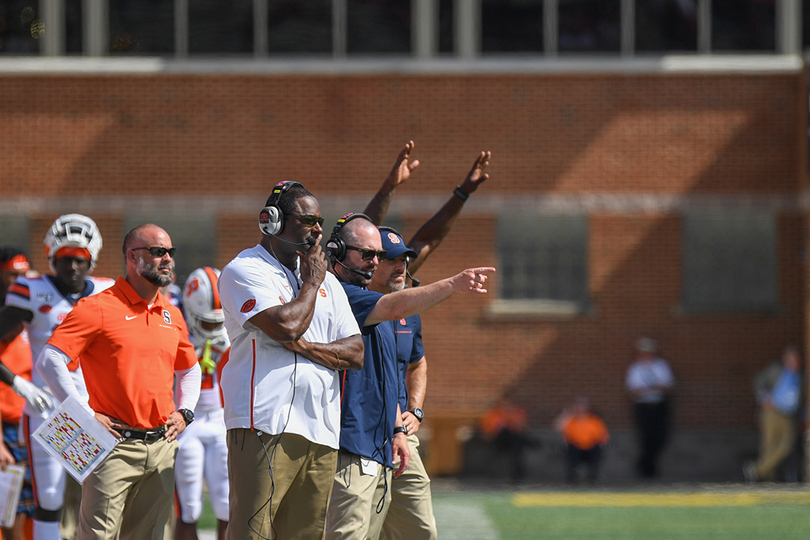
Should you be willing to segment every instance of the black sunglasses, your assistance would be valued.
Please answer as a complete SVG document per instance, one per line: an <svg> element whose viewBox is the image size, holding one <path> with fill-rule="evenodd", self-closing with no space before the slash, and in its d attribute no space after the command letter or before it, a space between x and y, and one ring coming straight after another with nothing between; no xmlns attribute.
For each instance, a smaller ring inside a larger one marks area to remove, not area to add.
<svg viewBox="0 0 810 540"><path fill-rule="evenodd" d="M324 218L320 217L320 218L313 215L307 215L289 214L298 218L301 223L308 227L313 227L316 223L322 226L324 222Z"/></svg>
<svg viewBox="0 0 810 540"><path fill-rule="evenodd" d="M352 246L347 245L345 249L361 252L361 256L364 261L368 262L372 261L376 255L380 261L385 259L387 252L386 250L377 251L370 249L363 249Z"/></svg>
<svg viewBox="0 0 810 540"><path fill-rule="evenodd" d="M138 248L132 248L131 251L142 250L148 250L152 256L158 258L162 258L167 252L171 258L174 258L176 247L169 248L159 247L140 247Z"/></svg>

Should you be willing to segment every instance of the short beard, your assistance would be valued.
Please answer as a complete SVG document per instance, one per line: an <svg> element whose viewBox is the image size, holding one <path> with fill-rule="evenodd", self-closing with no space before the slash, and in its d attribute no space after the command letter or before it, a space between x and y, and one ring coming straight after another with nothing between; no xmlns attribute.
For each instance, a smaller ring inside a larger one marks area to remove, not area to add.
<svg viewBox="0 0 810 540"><path fill-rule="evenodd" d="M387 284L388 288L391 292L397 292L405 289L405 283L404 281L398 282L392 279L393 280L389 280Z"/></svg>
<svg viewBox="0 0 810 540"><path fill-rule="evenodd" d="M154 285L161 287L169 286L172 282L172 278L171 275L165 276L158 273L160 265L156 264L150 265L141 260L138 262L138 273L145 279ZM169 268L173 270L173 265L171 262Z"/></svg>
<svg viewBox="0 0 810 540"><path fill-rule="evenodd" d="M359 275L352 272L346 272L347 282L350 284L363 288L367 287L369 285L370 281Z"/></svg>

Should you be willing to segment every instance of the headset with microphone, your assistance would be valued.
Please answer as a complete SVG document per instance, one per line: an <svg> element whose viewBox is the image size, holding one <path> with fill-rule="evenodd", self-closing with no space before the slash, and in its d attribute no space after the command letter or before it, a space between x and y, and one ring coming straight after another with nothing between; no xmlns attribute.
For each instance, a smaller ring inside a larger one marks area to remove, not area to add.
<svg viewBox="0 0 810 540"><path fill-rule="evenodd" d="M420 283L421 283L419 279L415 278L410 274L409 269L409 265L410 264L406 263L406 273L407 277L411 280L411 283L412 287L418 287Z"/></svg>
<svg viewBox="0 0 810 540"><path fill-rule="evenodd" d="M283 181L276 184L264 207L260 212L258 225L262 233L285 243L295 246L305 246L312 247L317 244L317 238L310 236L303 242L293 242L278 236L284 228L284 213L279 205L281 197L292 188L299 187L305 190L304 186L300 183L295 181ZM262 510L267 505L272 506L275 484L271 462L281 438L277 438L269 452L261 436L263 432L259 431L259 440L264 451L271 480L271 491L269 500L247 521L249 526L259 537L263 537L253 526L251 522ZM286 421L281 431L285 433L290 420L295 394L298 359L297 354L293 351L295 362L293 370L292 396ZM285 275L290 282L290 286L295 290L294 281L285 270ZM272 537L276 537L275 526L271 523Z"/></svg>
<svg viewBox="0 0 810 540"><path fill-rule="evenodd" d="M305 189L303 185L296 181L282 181L275 185L272 192L259 216L259 228L263 234L274 237L279 240L290 245L313 247L317 242L316 238L310 237L304 242L293 242L279 237L278 235L282 232L284 225L284 213L278 204L281 198L286 192L295 187L299 187Z"/></svg>
<svg viewBox="0 0 810 540"><path fill-rule="evenodd" d="M354 219L359 218L365 219L373 224L371 218L362 213L349 213L339 219L334 227L325 249L327 256L332 258L338 264L347 270L362 277L367 280L371 280L373 276L373 272L369 272L349 267L342 262L347 255L347 246L345 242L339 235L341 228L348 222Z"/></svg>
<svg viewBox="0 0 810 540"><path fill-rule="evenodd" d="M317 242L316 238L311 236L307 238L306 242L292 242L282 238L276 235L270 235L276 239L285 243L295 246L306 246L311 247L315 246Z"/></svg>

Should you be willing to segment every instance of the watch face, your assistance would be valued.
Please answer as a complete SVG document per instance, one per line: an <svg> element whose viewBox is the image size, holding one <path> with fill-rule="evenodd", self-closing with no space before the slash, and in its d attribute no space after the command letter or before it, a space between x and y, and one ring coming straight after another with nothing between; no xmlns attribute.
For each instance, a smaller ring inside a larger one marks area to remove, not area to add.
<svg viewBox="0 0 810 540"><path fill-rule="evenodd" d="M412 414L417 418L417 420L421 422L423 420L424 416L423 410L419 408L415 408L411 410Z"/></svg>

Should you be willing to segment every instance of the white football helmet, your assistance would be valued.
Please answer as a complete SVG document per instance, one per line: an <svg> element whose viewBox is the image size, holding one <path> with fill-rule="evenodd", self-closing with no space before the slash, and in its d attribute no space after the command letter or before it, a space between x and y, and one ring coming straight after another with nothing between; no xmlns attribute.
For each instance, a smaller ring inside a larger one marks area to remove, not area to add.
<svg viewBox="0 0 810 540"><path fill-rule="evenodd" d="M95 267L99 253L102 247L102 238L99 230L92 218L79 214L65 214L56 219L46 234L44 241L46 254L49 260L51 268L55 273L53 265L53 258L61 247L75 247L87 249L91 254L90 266L91 270Z"/></svg>
<svg viewBox="0 0 810 540"><path fill-rule="evenodd" d="M199 339L217 341L228 338L224 326L224 314L220 300L217 284L220 270L209 267L202 267L191 272L185 284L182 297L183 310L187 325L192 335ZM202 327L202 322L213 323L218 323L217 327L211 331Z"/></svg>

